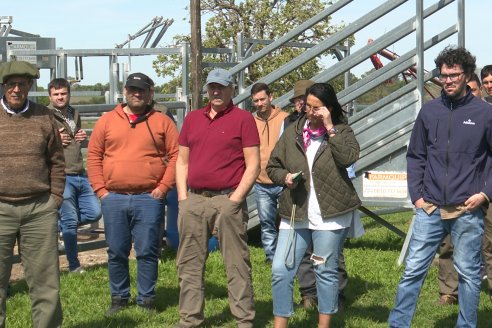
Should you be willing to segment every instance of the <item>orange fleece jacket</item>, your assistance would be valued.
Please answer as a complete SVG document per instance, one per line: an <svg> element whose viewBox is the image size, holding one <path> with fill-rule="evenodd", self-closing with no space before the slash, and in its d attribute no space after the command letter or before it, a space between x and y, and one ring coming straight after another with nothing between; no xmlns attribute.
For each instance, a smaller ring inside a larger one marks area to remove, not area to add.
<svg viewBox="0 0 492 328"><path fill-rule="evenodd" d="M267 120L259 117L256 112L254 116L260 139L260 173L256 181L258 183L269 184L273 184L273 183L266 173L266 167L270 157L271 153L283 130L284 120L289 114L281 110L278 106L272 107L270 115Z"/></svg>
<svg viewBox="0 0 492 328"><path fill-rule="evenodd" d="M165 193L175 185L175 168L178 151L178 132L176 126L169 117L153 109L146 114L147 120L134 125L130 124L127 116L123 110L124 104L119 104L114 110L102 116L97 122L90 138L88 149L87 167L89 180L95 192L100 197L109 191L120 193L135 193L150 192L157 187ZM163 158L168 160L167 166L163 162ZM153 140L149 131L152 131Z"/></svg>

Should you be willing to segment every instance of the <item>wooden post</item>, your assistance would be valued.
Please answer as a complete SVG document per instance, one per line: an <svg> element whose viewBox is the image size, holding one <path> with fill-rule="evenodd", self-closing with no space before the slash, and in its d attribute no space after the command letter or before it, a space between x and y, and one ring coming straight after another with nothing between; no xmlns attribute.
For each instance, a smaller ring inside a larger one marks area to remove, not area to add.
<svg viewBox="0 0 492 328"><path fill-rule="evenodd" d="M200 0L190 0L191 31L191 77L192 81L191 92L192 96L191 105L192 110L200 108L202 105L202 55L201 32L201 11Z"/></svg>

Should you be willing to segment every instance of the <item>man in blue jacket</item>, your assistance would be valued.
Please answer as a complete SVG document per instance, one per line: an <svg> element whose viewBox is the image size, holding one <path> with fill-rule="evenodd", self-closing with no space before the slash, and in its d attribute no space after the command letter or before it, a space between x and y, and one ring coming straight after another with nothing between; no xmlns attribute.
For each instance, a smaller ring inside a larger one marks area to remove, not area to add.
<svg viewBox="0 0 492 328"><path fill-rule="evenodd" d="M428 270L444 236L450 233L454 249L454 265L460 275L458 297L460 309L456 327L476 327L480 288L481 243L483 232L483 205L487 203L492 195L492 176L486 168L487 155L492 149L492 112L489 105L472 95L467 83L476 67L475 58L464 48L446 47L434 61L440 70L439 78L442 83L441 97L429 102L422 107L415 122L407 153L408 186L411 200L417 209L406 261L406 267L398 286L394 308L389 315L389 327L410 327L420 290Z"/></svg>

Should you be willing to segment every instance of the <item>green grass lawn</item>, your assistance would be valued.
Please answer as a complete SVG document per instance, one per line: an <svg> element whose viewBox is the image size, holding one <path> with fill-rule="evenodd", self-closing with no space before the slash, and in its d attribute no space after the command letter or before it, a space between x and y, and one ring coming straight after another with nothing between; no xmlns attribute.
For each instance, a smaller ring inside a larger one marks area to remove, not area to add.
<svg viewBox="0 0 492 328"><path fill-rule="evenodd" d="M369 219L363 219L367 234L361 238L347 241L345 249L346 264L349 275L349 282L346 292L347 300L345 312L335 315L333 327L387 327L387 318L395 297L396 287L403 268L395 265L403 242L398 236ZM106 266L92 267L83 275L70 275L63 273L61 279L61 296L64 314L64 327L90 328L95 327L173 327L178 321L178 282L175 265L175 253L167 250L163 255L163 260L159 267L159 279L157 285L157 313L149 313L136 307L134 303L127 309L110 318L103 316L110 303L107 272ZM213 252L207 261L206 284L205 327L235 327L235 323L229 311L226 286L226 279L222 260L218 252ZM458 310L458 305L442 307L435 306L438 297L437 268L433 266L423 287L413 325L418 328L435 327L441 328L454 327ZM256 240L252 240L251 251L256 307L256 327L272 327L271 268L265 264L263 253ZM7 327L30 327L30 304L26 284L22 281L13 285L13 294L7 303ZM317 327L317 312L298 309L290 321L290 327ZM479 327L490 327L492 322L492 304L488 299L484 283L482 290L479 311ZM407 230L411 213L384 216L403 231ZM132 283L132 295L136 295L135 284L135 261L131 261ZM300 297L296 288L294 296L295 303L299 301Z"/></svg>

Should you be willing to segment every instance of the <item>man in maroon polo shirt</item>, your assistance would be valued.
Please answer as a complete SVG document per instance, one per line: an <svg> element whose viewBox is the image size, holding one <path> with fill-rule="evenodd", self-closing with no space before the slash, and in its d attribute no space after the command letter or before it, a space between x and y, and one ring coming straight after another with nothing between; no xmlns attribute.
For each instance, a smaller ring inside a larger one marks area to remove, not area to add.
<svg viewBox="0 0 492 328"><path fill-rule="evenodd" d="M204 322L204 275L205 263L208 255L207 244L212 233L218 238L228 278L228 293L231 312L237 322L238 327L252 327L255 315L249 251L247 244L247 229L248 213L245 199L260 171L259 138L254 118L250 113L235 106L232 101L233 90L232 77L225 69L214 69L207 77L206 86L210 102L206 107L193 111L186 116L179 138L179 152L176 170L176 181L179 204L178 228L180 241L177 257L177 264L180 287L180 321L177 327L198 327Z"/></svg>

